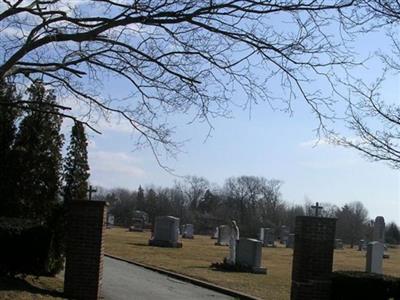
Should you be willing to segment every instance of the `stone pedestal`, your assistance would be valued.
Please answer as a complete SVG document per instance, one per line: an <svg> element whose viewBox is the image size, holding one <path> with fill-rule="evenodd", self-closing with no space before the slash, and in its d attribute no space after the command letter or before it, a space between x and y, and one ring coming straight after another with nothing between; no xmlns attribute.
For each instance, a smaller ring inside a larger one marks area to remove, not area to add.
<svg viewBox="0 0 400 300"><path fill-rule="evenodd" d="M99 299L100 295L103 269L103 262L104 252L103 237L105 228L107 212L107 206L106 202L98 201L74 201L68 204L67 225L67 239L64 293L69 298L90 300Z"/></svg>
<svg viewBox="0 0 400 300"><path fill-rule="evenodd" d="M330 293L331 283L330 278L332 271L336 223L336 219L330 218L311 217L305 216L296 216L295 239L292 272L291 300L326 300L330 299Z"/></svg>

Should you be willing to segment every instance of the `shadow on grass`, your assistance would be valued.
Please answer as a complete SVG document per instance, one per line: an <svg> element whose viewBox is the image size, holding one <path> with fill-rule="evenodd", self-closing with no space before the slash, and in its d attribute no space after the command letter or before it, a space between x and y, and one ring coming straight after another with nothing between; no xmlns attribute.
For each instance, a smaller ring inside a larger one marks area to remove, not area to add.
<svg viewBox="0 0 400 300"><path fill-rule="evenodd" d="M128 245L141 246L145 246L149 247L148 243L127 243Z"/></svg>
<svg viewBox="0 0 400 300"><path fill-rule="evenodd" d="M187 266L183 268L185 269L211 269L209 268L211 267L202 265L200 266Z"/></svg>
<svg viewBox="0 0 400 300"><path fill-rule="evenodd" d="M38 287L33 285L22 278L6 276L0 276L0 290L7 291L25 291L33 294L37 294L56 297L64 297L64 293L56 290L50 290L43 288Z"/></svg>
<svg viewBox="0 0 400 300"><path fill-rule="evenodd" d="M252 273L248 271L242 271L232 270L224 269L220 269L209 267L207 268L211 270L212 271L216 272L229 273Z"/></svg>

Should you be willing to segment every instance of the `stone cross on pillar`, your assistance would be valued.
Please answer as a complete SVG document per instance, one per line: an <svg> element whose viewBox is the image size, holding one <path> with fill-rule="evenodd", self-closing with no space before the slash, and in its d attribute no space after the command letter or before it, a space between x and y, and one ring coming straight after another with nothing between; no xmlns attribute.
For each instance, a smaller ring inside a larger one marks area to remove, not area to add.
<svg viewBox="0 0 400 300"><path fill-rule="evenodd" d="M97 191L98 190L94 189L93 188L90 184L88 192L89 194L89 201L93 200L92 199L92 193L96 193Z"/></svg>
<svg viewBox="0 0 400 300"><path fill-rule="evenodd" d="M310 207L313 209L315 209L315 216L318 217L319 215L319 210L322 210L323 208L321 205L320 207L318 202L315 203L317 204Z"/></svg>

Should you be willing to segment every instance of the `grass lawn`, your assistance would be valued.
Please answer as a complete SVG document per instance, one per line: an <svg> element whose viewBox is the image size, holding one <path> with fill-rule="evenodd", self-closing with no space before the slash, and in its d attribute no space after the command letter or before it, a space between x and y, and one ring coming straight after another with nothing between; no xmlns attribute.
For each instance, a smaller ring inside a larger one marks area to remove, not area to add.
<svg viewBox="0 0 400 300"><path fill-rule="evenodd" d="M228 253L228 247L214 245L215 241L208 236L202 236L196 235L194 240L183 239L183 248L177 249L153 247L148 246L149 232L130 232L122 228L114 228L106 231L105 246L106 253L117 256L170 270L236 290L266 299L273 300L289 299L290 291L290 279L293 250L281 247L275 248L263 248L263 260L262 265L267 268L267 275L224 272L209 269L210 263L221 261ZM360 252L355 249L344 248L346 250L336 250L334 257L334 270L365 270L365 252ZM385 259L383 269L385 274L392 275L400 277L400 249L388 249L390 259Z"/></svg>
<svg viewBox="0 0 400 300"><path fill-rule="evenodd" d="M28 276L25 278L17 277L19 278L0 277L0 299L8 300L12 300L16 299L20 300L45 299L43 300L58 299L65 299L62 297L63 285L63 280L59 278L55 277L42 277Z"/></svg>

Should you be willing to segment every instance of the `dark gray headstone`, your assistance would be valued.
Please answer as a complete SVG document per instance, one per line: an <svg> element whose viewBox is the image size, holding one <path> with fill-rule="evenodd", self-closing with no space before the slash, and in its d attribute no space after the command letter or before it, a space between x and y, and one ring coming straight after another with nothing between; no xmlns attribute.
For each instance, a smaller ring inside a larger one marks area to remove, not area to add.
<svg viewBox="0 0 400 300"><path fill-rule="evenodd" d="M171 216L161 216L155 218L155 224L154 228L153 237L149 242L150 245L155 246L176 247L180 247L183 245L179 241L179 218Z"/></svg>
<svg viewBox="0 0 400 300"><path fill-rule="evenodd" d="M275 247L275 237L274 230L271 228L260 228L259 240L263 242L262 243L263 247Z"/></svg>
<svg viewBox="0 0 400 300"><path fill-rule="evenodd" d="M373 230L373 241L378 241L382 243L384 243L385 227L385 222L383 217L381 216L379 216L375 218L375 220Z"/></svg>
<svg viewBox="0 0 400 300"><path fill-rule="evenodd" d="M367 247L367 241L362 239L359 241L358 247L358 251L365 251Z"/></svg>
<svg viewBox="0 0 400 300"><path fill-rule="evenodd" d="M290 232L287 226L286 225L282 225L280 229L280 243L282 244L286 244L288 237L288 236Z"/></svg>
<svg viewBox="0 0 400 300"><path fill-rule="evenodd" d="M286 242L286 248L292 248L293 250L294 246L295 239L295 235L294 233L290 233L288 236L288 238Z"/></svg>
<svg viewBox="0 0 400 300"><path fill-rule="evenodd" d="M342 240L340 239L335 239L335 244L334 246L336 250L342 250L344 249Z"/></svg>

